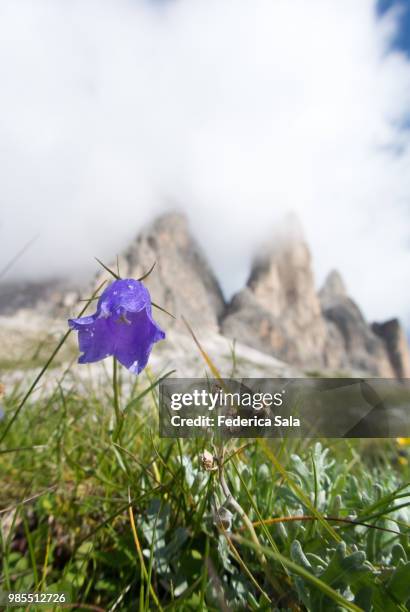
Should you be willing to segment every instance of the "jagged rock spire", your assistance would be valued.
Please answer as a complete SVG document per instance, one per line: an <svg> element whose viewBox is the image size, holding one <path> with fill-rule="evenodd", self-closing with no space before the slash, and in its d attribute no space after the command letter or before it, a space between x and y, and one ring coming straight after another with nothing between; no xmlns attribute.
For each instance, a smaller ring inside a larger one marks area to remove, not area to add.
<svg viewBox="0 0 410 612"><path fill-rule="evenodd" d="M343 279L340 273L336 270L331 270L327 276L323 285L319 292L319 296L321 303L323 307L329 306L333 303L342 298L347 297L347 292L345 284Z"/></svg>
<svg viewBox="0 0 410 612"><path fill-rule="evenodd" d="M373 323L372 328L375 333L384 341L392 365L398 378L410 378L410 352L408 342L404 331L398 319L395 318L383 323Z"/></svg>
<svg viewBox="0 0 410 612"><path fill-rule="evenodd" d="M286 361L308 369L314 368L367 374L389 377L396 376L399 371L393 357L394 350L387 347L386 341L369 326L357 304L348 296L343 279L337 271L331 271L320 293L316 292L310 252L299 224L293 220L273 234L271 243L265 246L255 259L246 288L236 294L229 305L222 323L223 333L270 353ZM396 346L398 341L390 342Z"/></svg>
<svg viewBox="0 0 410 612"><path fill-rule="evenodd" d="M146 272L155 261L156 265L151 275L144 281L151 292L152 300L176 316L184 315L191 325L197 328L204 327L216 330L218 326L218 319L222 314L225 304L221 289L200 248L190 231L187 218L179 212L170 212L159 217L150 225L142 230L121 257L120 266L122 276L137 278ZM156 310L154 315L169 328L173 323L169 317Z"/></svg>

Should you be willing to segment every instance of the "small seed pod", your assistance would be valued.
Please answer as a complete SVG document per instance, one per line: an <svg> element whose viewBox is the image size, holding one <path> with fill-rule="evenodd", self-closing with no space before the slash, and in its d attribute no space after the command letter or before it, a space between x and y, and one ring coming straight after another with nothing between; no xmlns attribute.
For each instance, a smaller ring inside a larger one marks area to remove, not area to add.
<svg viewBox="0 0 410 612"><path fill-rule="evenodd" d="M215 469L215 459L213 455L208 451L204 450L203 454L200 455L200 459L201 467L206 471L211 471Z"/></svg>
<svg viewBox="0 0 410 612"><path fill-rule="evenodd" d="M214 514L214 521L216 525L226 531L231 531L233 515L226 507L222 506L217 508Z"/></svg>

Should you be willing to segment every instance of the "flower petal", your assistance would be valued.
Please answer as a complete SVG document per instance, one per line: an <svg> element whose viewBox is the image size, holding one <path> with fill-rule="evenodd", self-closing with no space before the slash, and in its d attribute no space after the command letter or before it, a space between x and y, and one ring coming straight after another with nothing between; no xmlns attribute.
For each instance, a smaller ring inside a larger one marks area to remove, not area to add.
<svg viewBox="0 0 410 612"><path fill-rule="evenodd" d="M113 323L117 328L114 333L115 338L114 355L117 357L118 361L132 372L136 374L140 373L147 363L154 343L165 338L165 334L161 328L154 322L149 311L146 308L138 312L128 312L126 316L127 322L120 319Z"/></svg>
<svg viewBox="0 0 410 612"><path fill-rule="evenodd" d="M103 311L105 317L109 313L115 312L120 307L129 312L138 312L148 307L152 307L149 293L145 286L139 281L132 279L122 279L113 282L103 292L99 299L97 307L97 313L98 317Z"/></svg>
<svg viewBox="0 0 410 612"><path fill-rule="evenodd" d="M97 315L90 315L92 316L87 316L75 319L69 319L68 322L70 328L74 330L79 330L84 329L84 326L89 326L93 324L95 320L96 316Z"/></svg>
<svg viewBox="0 0 410 612"><path fill-rule="evenodd" d="M101 318L96 320L89 324L77 323L79 347L81 354L79 358L79 363L89 363L101 360L113 354L114 341L110 327L109 320ZM84 317L85 320L91 317Z"/></svg>

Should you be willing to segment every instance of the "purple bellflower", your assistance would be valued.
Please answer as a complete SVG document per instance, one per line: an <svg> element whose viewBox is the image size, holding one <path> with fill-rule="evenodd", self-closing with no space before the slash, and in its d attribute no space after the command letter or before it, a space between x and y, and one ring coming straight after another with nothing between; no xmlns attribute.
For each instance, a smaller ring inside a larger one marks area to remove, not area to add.
<svg viewBox="0 0 410 612"><path fill-rule="evenodd" d="M93 315L67 321L71 329L78 331L79 348L81 352L78 363L89 363L98 361L113 355L117 360L134 374L139 374L147 364L154 343L165 338L165 333L153 319L150 294L145 286L140 281L132 279L120 279L115 281L104 290L97 303L97 310Z"/></svg>

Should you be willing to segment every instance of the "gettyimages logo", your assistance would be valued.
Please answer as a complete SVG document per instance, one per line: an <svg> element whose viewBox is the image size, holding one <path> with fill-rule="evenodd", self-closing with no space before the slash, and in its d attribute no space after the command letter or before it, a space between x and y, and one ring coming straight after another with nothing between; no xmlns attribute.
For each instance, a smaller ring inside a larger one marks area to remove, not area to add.
<svg viewBox="0 0 410 612"><path fill-rule="evenodd" d="M196 389L192 392L180 393L173 393L171 396L171 410L179 410L184 407L196 406L197 407L205 407L209 410L213 410L218 407L247 407L257 411L273 405L279 407L283 405L283 398L285 390L280 391L273 394L269 393L252 392L249 390L233 393L226 390L214 383L212 391L201 389Z"/></svg>
<svg viewBox="0 0 410 612"><path fill-rule="evenodd" d="M195 389L189 392L181 393L175 392L170 394L170 409L175 412L183 410L183 414L170 414L170 425L178 429L185 428L216 429L239 433L249 428L265 428L275 426L300 426L300 420L296 418L284 419L279 414L273 415L273 408L283 407L286 390L271 392L252 392L242 384L239 391L234 392L229 390L233 387L232 381L222 386L215 383L208 389ZM197 413L192 414L193 410L186 409L197 409ZM204 409L209 414L203 414Z"/></svg>

